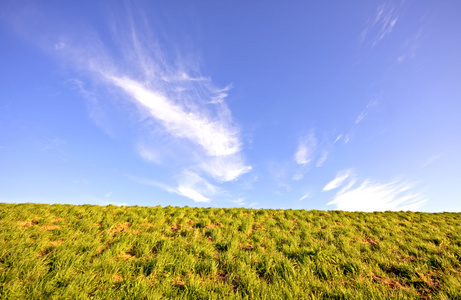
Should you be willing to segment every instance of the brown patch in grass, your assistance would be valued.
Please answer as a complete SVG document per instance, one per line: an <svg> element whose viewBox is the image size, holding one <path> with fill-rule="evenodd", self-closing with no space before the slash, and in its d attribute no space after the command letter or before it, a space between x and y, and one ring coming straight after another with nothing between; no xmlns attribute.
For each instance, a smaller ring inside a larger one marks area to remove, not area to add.
<svg viewBox="0 0 461 300"><path fill-rule="evenodd" d="M252 227L253 232L254 231L261 230L265 230L265 228L260 224L262 223L256 222L255 221Z"/></svg>
<svg viewBox="0 0 461 300"><path fill-rule="evenodd" d="M62 244L63 240L61 239L53 241L52 241L47 245L51 246L56 247Z"/></svg>
<svg viewBox="0 0 461 300"><path fill-rule="evenodd" d="M340 222L336 222L336 223L338 226L342 226L344 224Z"/></svg>
<svg viewBox="0 0 461 300"><path fill-rule="evenodd" d="M173 224L173 226L171 226L171 231L174 232L175 232L181 228L181 226L177 224Z"/></svg>
<svg viewBox="0 0 461 300"><path fill-rule="evenodd" d="M120 223L116 224L113 233L114 231L114 235L115 233L119 233L129 228L131 224L128 222L124 222L126 223Z"/></svg>
<svg viewBox="0 0 461 300"><path fill-rule="evenodd" d="M113 241L112 240L108 242L105 246L101 246L96 249L96 250L98 253L102 253L108 249L109 249L109 248L113 243Z"/></svg>
<svg viewBox="0 0 461 300"><path fill-rule="evenodd" d="M264 253L266 251L266 247L265 243L261 243L259 246L259 249L263 251Z"/></svg>
<svg viewBox="0 0 461 300"><path fill-rule="evenodd" d="M430 290L436 290L440 288L440 284L435 282L434 281L433 277L433 273L424 274L420 272L416 272L416 273L418 276L425 284Z"/></svg>
<svg viewBox="0 0 461 300"><path fill-rule="evenodd" d="M211 223L205 226L206 229L212 229L221 227L225 227L224 226L221 222L217 222L215 223Z"/></svg>
<svg viewBox="0 0 461 300"><path fill-rule="evenodd" d="M50 231L62 228L58 225L48 225L46 224L42 226L42 230Z"/></svg>
<svg viewBox="0 0 461 300"><path fill-rule="evenodd" d="M61 221L65 220L64 219L60 217L54 219L50 222L55 223Z"/></svg>
<svg viewBox="0 0 461 300"><path fill-rule="evenodd" d="M352 236L350 240L348 241L351 243L355 243L360 239L356 236Z"/></svg>
<svg viewBox="0 0 461 300"><path fill-rule="evenodd" d="M48 248L41 249L38 254L37 257L38 258L46 255L52 252L55 248L56 247L46 247Z"/></svg>
<svg viewBox="0 0 461 300"><path fill-rule="evenodd" d="M225 271L221 271L216 274L218 275L216 275L218 280L226 281L225 280L227 279L228 273Z"/></svg>
<svg viewBox="0 0 461 300"><path fill-rule="evenodd" d="M22 227L27 228L35 225L39 223L36 221L30 221L32 222L26 221L23 221L16 223L20 226L24 226Z"/></svg>
<svg viewBox="0 0 461 300"><path fill-rule="evenodd" d="M138 230L135 230L131 232L133 236L134 235L137 235L143 231L140 229L136 229Z"/></svg>
<svg viewBox="0 0 461 300"><path fill-rule="evenodd" d="M340 283L346 286L350 286L354 285L354 282L347 280L340 280Z"/></svg>
<svg viewBox="0 0 461 300"><path fill-rule="evenodd" d="M174 286L182 290L183 289L185 288L185 283L182 281L177 281L173 283L173 287Z"/></svg>
<svg viewBox="0 0 461 300"><path fill-rule="evenodd" d="M393 280L384 278L378 275L374 275L373 273L372 277L373 281L380 282L384 284L385 284L392 289L399 288L403 287L402 286L400 283L400 282Z"/></svg>
<svg viewBox="0 0 461 300"><path fill-rule="evenodd" d="M120 276L116 274L115 275L114 273L113 278L115 282L119 282L123 281L123 278Z"/></svg>
<svg viewBox="0 0 461 300"><path fill-rule="evenodd" d="M391 253L394 253L398 259L400 259L406 262L410 261L412 262L417 260L418 259L413 256L408 255L404 253L400 253L399 251L394 251Z"/></svg>
<svg viewBox="0 0 461 300"><path fill-rule="evenodd" d="M122 260L129 260L135 257L133 256L129 253L123 253L119 255L118 254L118 258Z"/></svg>
<svg viewBox="0 0 461 300"><path fill-rule="evenodd" d="M240 243L239 246L240 249L245 251L249 251L253 250L254 246L250 244L246 245L244 245Z"/></svg>
<svg viewBox="0 0 461 300"><path fill-rule="evenodd" d="M375 241L369 238L365 238L367 239L363 239L363 241L370 245L372 247L374 247L378 245L380 243L377 241Z"/></svg>

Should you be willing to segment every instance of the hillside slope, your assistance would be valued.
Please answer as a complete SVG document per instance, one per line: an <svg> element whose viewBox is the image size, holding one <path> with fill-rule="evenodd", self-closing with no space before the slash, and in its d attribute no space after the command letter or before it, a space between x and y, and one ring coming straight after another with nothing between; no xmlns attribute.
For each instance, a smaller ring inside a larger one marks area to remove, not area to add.
<svg viewBox="0 0 461 300"><path fill-rule="evenodd" d="M0 204L0 298L5 299L118 299L153 299L168 298L201 299L263 298L268 299L315 299L324 298L347 299L431 298L461 299L461 213L424 213L402 212L367 213L332 211L230 209L212 208L85 206L28 204Z"/></svg>

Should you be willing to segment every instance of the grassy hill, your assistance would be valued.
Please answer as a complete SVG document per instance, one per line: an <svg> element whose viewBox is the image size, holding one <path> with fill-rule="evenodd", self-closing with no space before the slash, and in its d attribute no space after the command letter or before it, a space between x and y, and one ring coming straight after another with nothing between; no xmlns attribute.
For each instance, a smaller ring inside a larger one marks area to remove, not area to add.
<svg viewBox="0 0 461 300"><path fill-rule="evenodd" d="M333 211L198 208L89 206L24 204L0 204L0 298L5 299L112 299L116 298L137 299L181 298L186 299L324 299L375 299L408 298L461 299L461 213L424 213L402 212L368 213Z"/></svg>

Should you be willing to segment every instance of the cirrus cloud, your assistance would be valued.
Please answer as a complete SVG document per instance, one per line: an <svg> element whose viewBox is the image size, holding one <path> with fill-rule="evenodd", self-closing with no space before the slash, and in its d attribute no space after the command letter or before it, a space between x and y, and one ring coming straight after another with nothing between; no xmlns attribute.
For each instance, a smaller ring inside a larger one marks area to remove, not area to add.
<svg viewBox="0 0 461 300"><path fill-rule="evenodd" d="M335 205L336 209L350 211L363 211L370 212L374 211L401 210L409 210L414 211L420 209L427 200L424 195L415 191L415 184L399 180L395 180L387 183L374 182L370 180L364 180L360 183L356 184L358 181L357 177L352 174L351 170L346 170L338 173L335 179L331 181L324 187L323 191L330 191L343 186L334 196L333 199L326 205Z"/></svg>
<svg viewBox="0 0 461 300"><path fill-rule="evenodd" d="M88 102L89 114L94 122L113 137L122 135L145 161L153 162L153 173L164 174L161 181L168 183L152 185L199 202L208 202L222 190L216 184L236 180L251 170L242 154L241 128L233 119L232 114L225 101L232 86L216 87L210 78L201 74L199 56L193 51L194 47L177 39L171 40L168 30L161 30L152 22L157 22L151 15L147 15L141 4L125 3L122 8L116 9L107 14L105 32L85 20L76 20L80 26L78 31L69 30L59 18L53 18L49 11L37 9L36 20L26 20L20 16L28 14L17 13L10 23L18 28L24 36L62 62L67 74L71 74L68 79ZM18 10L26 12L32 8L18 6ZM117 136L116 130L129 132ZM111 38L100 38L109 33ZM119 123L130 125L123 128Z"/></svg>

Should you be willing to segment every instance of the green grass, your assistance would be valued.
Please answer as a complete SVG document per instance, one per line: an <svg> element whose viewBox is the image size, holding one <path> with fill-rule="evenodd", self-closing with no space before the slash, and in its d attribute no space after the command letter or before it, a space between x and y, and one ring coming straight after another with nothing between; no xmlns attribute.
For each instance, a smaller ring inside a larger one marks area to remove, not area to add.
<svg viewBox="0 0 461 300"><path fill-rule="evenodd" d="M0 204L0 299L121 299L313 299L385 299L408 298L461 299L461 213L424 213L402 212L368 213L332 211L230 209L210 208L85 206L25 204Z"/></svg>

